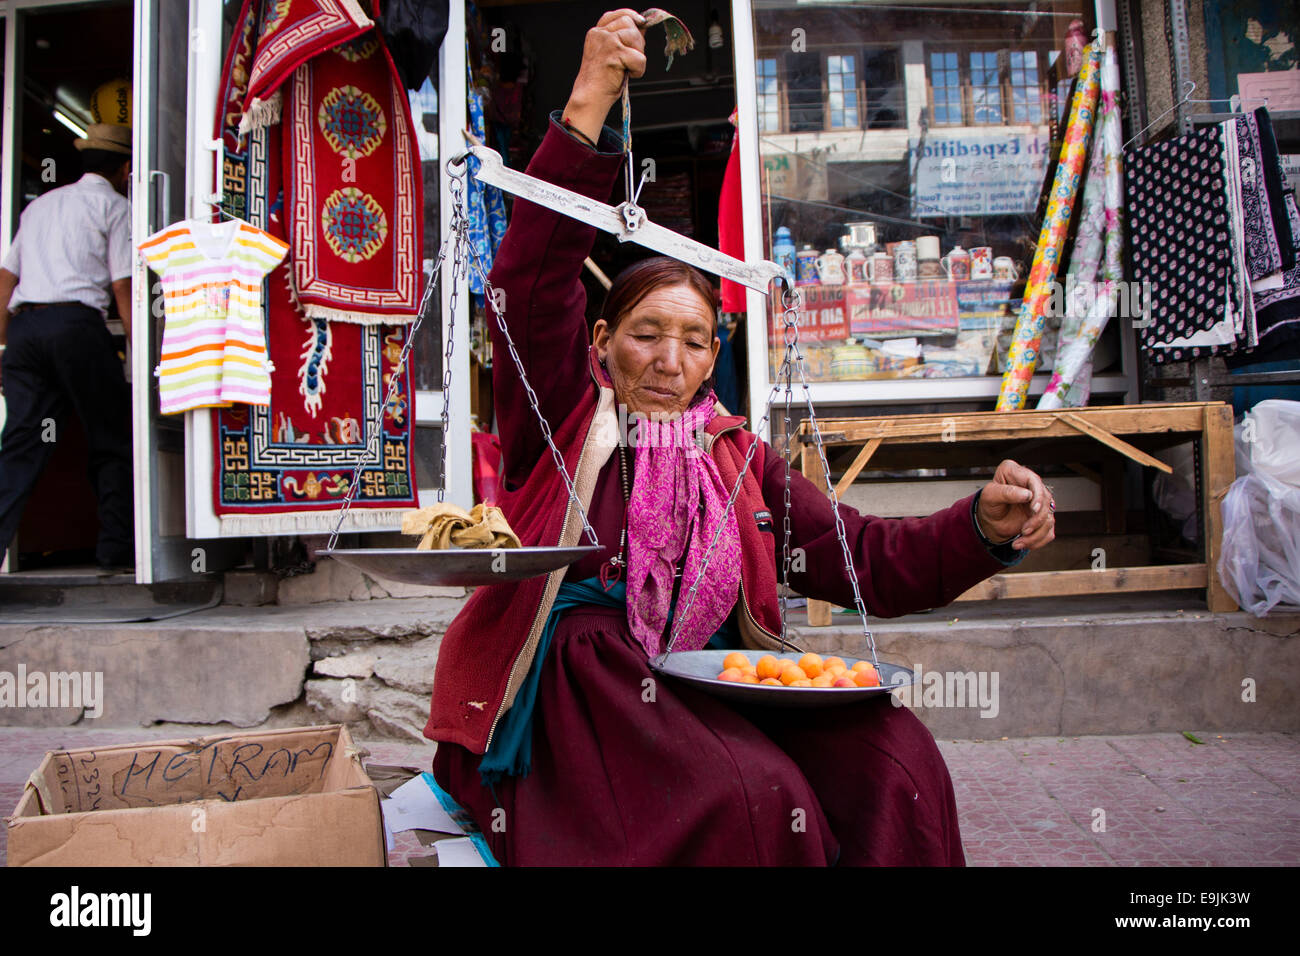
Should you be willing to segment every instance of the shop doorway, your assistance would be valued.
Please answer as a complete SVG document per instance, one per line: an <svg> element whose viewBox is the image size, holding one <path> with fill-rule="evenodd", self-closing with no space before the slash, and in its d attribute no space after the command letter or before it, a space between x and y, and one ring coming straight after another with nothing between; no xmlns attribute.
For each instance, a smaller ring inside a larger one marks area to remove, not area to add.
<svg viewBox="0 0 1300 956"><path fill-rule="evenodd" d="M12 62L5 62L5 111L13 116L12 124L6 124L3 166L3 237L6 247L16 232L22 212L38 195L77 181L83 173L74 141L94 122L131 122L130 81L133 68L133 8L130 0L103 0L91 3L29 7L16 3L8 5L2 26L13 33ZM25 508L23 518L5 559L7 571L93 565L98 522L95 494L87 476L87 444L84 430L71 408L55 426L55 449ZM122 324L112 303L107 322L123 361L126 353Z"/></svg>
<svg viewBox="0 0 1300 956"><path fill-rule="evenodd" d="M662 31L656 29L647 40L647 73L630 84L632 138L638 178L652 159L653 181L648 177L639 200L652 221L717 248L719 201L735 130L729 120L736 103L731 5L721 0L672 8L694 36L695 48L665 68ZM544 0L531 2L484 0L476 7L467 5L466 21L470 75L483 96L487 141L512 168L524 169L548 129L550 112L563 109L581 61L585 34L611 6L602 0ZM583 270L589 326L595 322L605 295L605 282L636 261L655 254L634 243L623 243L603 232L598 234L589 259L596 268ZM717 393L727 408L744 414L747 390L742 316L724 316L718 332L725 345L718 358ZM490 420L490 379L482 373L478 355L473 355L479 421ZM479 331L482 311L475 302L475 343L487 340ZM621 179L608 200L616 205L625 198ZM618 126L617 106L607 121Z"/></svg>

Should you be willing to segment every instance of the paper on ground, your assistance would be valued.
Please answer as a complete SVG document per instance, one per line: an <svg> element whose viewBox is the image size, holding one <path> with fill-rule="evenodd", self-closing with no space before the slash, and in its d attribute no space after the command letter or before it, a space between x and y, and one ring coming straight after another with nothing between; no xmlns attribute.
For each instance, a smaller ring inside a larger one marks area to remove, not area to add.
<svg viewBox="0 0 1300 956"><path fill-rule="evenodd" d="M433 845L437 852L439 867L486 867L487 865L469 837L462 838L439 840Z"/></svg>
<svg viewBox="0 0 1300 956"><path fill-rule="evenodd" d="M420 776L416 776L393 791L389 798L380 802L387 827L394 833L414 829L421 829L460 835L464 830L449 815L433 792Z"/></svg>

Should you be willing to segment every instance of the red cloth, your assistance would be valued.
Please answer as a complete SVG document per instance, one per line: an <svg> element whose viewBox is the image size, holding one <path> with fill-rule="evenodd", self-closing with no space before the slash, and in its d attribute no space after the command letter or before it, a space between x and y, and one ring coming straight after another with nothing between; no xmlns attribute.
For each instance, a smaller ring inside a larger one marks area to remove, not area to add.
<svg viewBox="0 0 1300 956"><path fill-rule="evenodd" d="M405 88L377 29L310 59L296 71L286 91L283 123L285 204L298 300L306 315L358 323L412 322L420 293L423 201L418 152Z"/></svg>
<svg viewBox="0 0 1300 956"><path fill-rule="evenodd" d="M570 610L559 624L540 678L533 730L532 769L525 778L506 778L490 790L479 783L478 756L454 744L440 744L433 762L434 778L478 821L496 859L504 865L958 865L964 863L951 780L930 733L912 713L883 699L824 710L742 709L652 673L620 610L590 607ZM642 699L646 679L656 688L653 704ZM492 826L498 806L505 811L506 828ZM801 809L803 829L793 826Z"/></svg>
<svg viewBox="0 0 1300 956"><path fill-rule="evenodd" d="M720 193L718 219L719 250L724 253L740 260L745 261L742 213L742 198L739 141L739 131L737 126ZM746 287L726 278L721 279L721 309L725 312L746 312ZM733 112L733 123L735 123L737 114Z"/></svg>
<svg viewBox="0 0 1300 956"><path fill-rule="evenodd" d="M373 22L364 14L355 0L257 0L257 34L247 86L247 101L267 100L298 66L320 53L354 37L373 26Z"/></svg>
<svg viewBox="0 0 1300 956"><path fill-rule="evenodd" d="M502 491L501 485L502 453L498 437L491 433L475 431L471 434L472 452L472 476L475 501L488 504L494 504L500 499Z"/></svg>

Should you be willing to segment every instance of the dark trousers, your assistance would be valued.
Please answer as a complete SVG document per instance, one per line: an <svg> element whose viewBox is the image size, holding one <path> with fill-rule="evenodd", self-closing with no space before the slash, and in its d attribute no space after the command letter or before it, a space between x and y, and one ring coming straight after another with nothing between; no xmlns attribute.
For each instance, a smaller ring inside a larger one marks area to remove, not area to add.
<svg viewBox="0 0 1300 956"><path fill-rule="evenodd" d="M58 436L58 424L71 406L80 418L87 437L89 453L88 475L97 495L100 525L96 554L99 563L134 564L130 390L105 322L97 310L81 306L51 306L26 310L10 317L0 376L7 415L0 441L0 551L7 549L20 522L25 503L51 455Z"/></svg>

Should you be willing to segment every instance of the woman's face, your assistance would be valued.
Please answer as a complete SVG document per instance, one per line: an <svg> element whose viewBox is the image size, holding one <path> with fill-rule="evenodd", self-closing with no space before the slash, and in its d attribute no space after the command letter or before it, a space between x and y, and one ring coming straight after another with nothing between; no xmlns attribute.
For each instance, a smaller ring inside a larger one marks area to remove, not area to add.
<svg viewBox="0 0 1300 956"><path fill-rule="evenodd" d="M605 318L597 321L593 331L593 343L613 381L617 400L631 412L654 413L684 413L701 385L712 373L720 342L714 334L715 316L709 304L690 285L680 284L655 288L635 305L611 333Z"/></svg>

